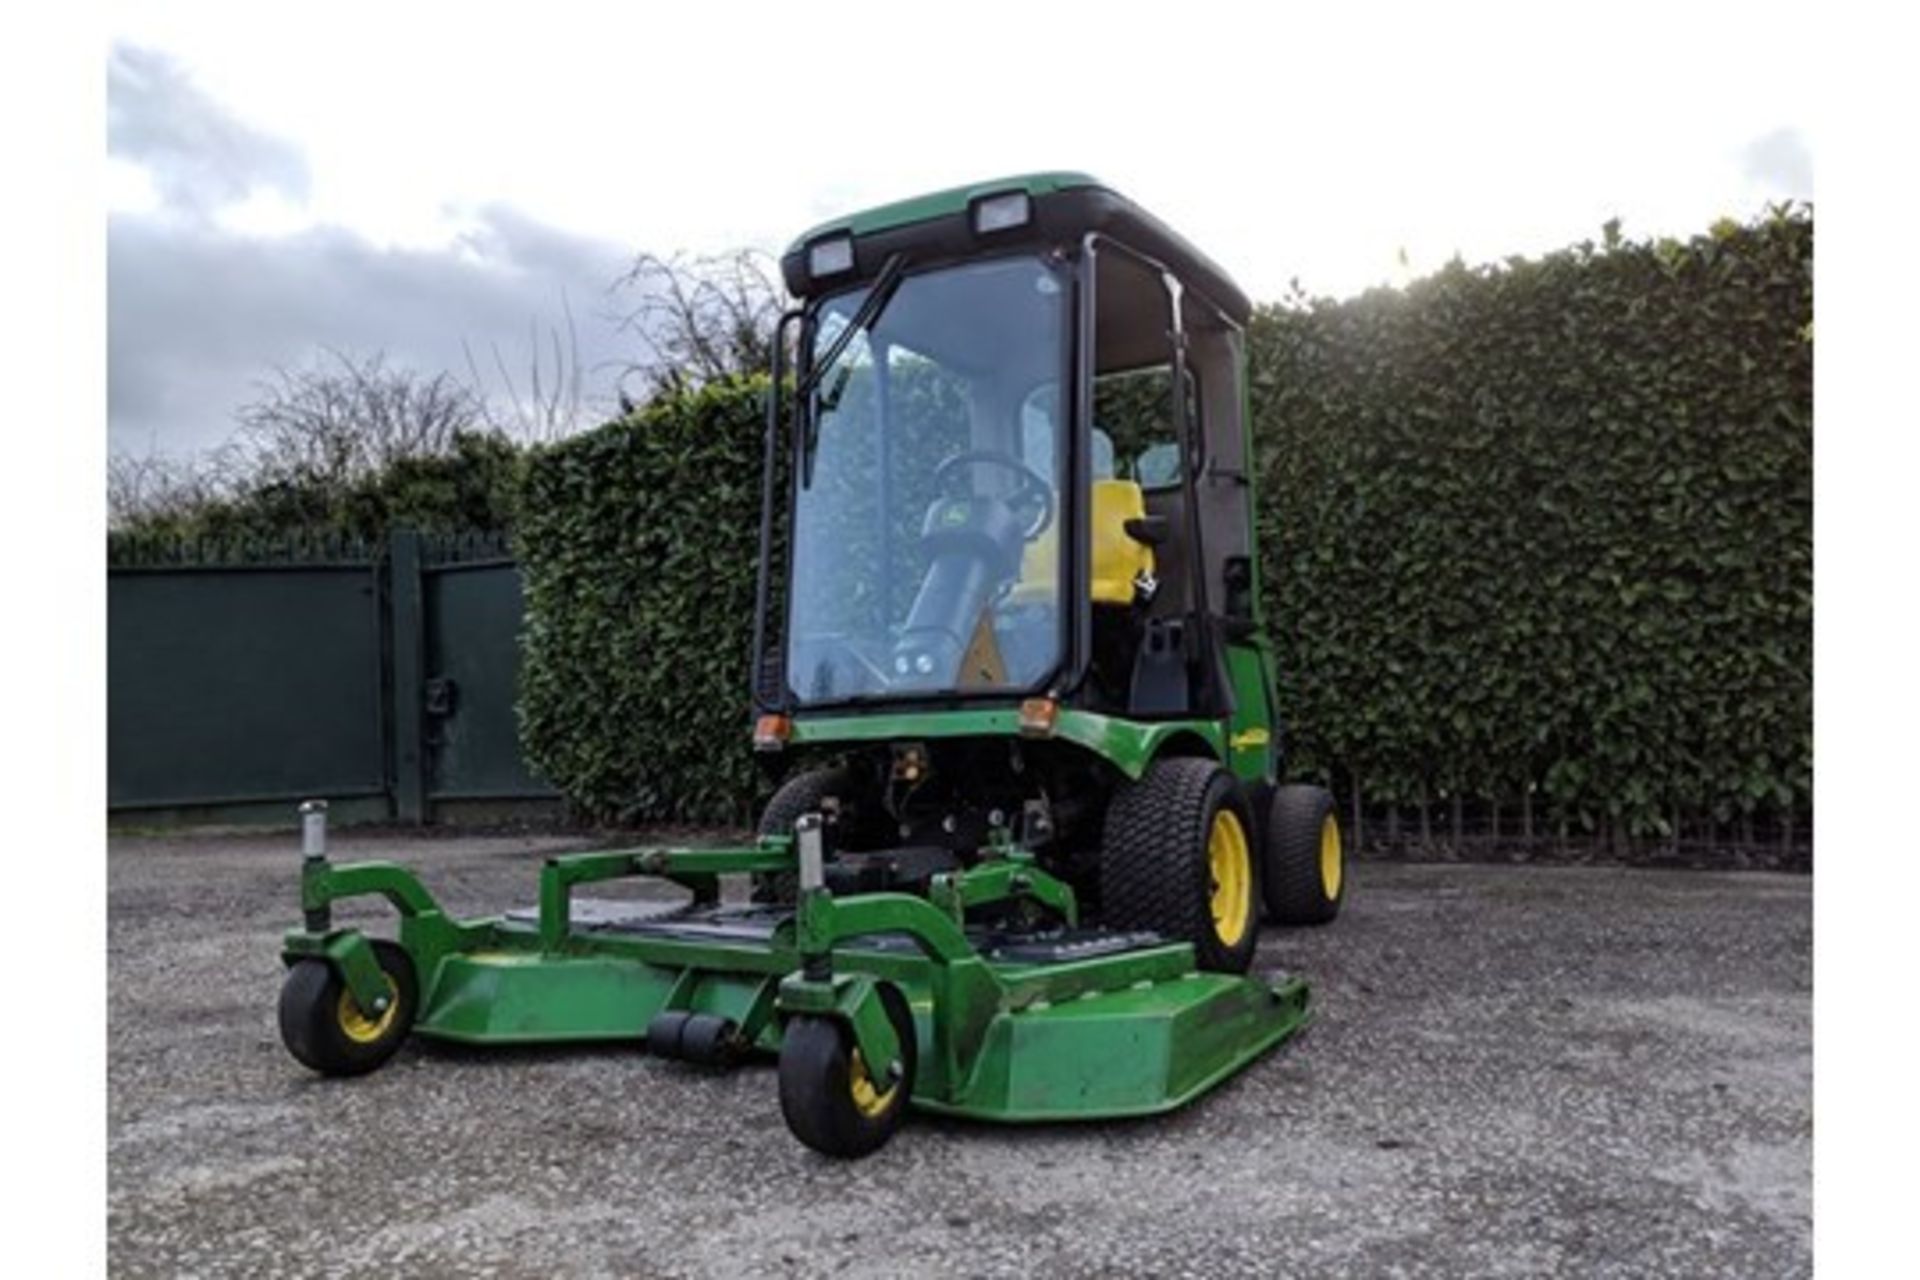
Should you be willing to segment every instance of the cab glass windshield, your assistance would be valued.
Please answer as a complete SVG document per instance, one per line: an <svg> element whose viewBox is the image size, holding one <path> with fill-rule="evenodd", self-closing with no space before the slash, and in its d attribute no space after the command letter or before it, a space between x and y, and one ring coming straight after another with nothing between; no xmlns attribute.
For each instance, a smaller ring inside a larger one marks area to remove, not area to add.
<svg viewBox="0 0 1920 1280"><path fill-rule="evenodd" d="M865 326L841 344L867 297L860 289L820 303L812 346L817 353L840 352L810 380L809 422L796 479L787 671L792 692L802 706L851 698L1027 690L1047 678L1060 662L1061 501L1064 451L1057 390L1066 339L1068 276L1036 257L1009 257L907 275Z"/></svg>

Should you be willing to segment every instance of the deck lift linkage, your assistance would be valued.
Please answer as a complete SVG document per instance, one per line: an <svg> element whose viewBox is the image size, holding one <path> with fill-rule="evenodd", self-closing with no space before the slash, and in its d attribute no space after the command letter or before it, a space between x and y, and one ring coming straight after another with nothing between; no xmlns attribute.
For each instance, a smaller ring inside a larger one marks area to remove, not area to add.
<svg viewBox="0 0 1920 1280"><path fill-rule="evenodd" d="M781 1110L797 1138L829 1156L862 1156L886 1142L911 1107L1000 1122L1058 1121L1161 1113L1191 1101L1303 1027L1308 987L1296 977L1249 978L1261 920L1314 925L1334 919L1346 894L1345 852L1330 796L1318 786L1287 784L1255 555L1243 329L1250 304L1220 269L1158 220L1086 175L1051 172L944 191L833 221L797 239L781 266L798 306L779 322L769 398L753 654L756 757L779 784L748 846L597 851L547 860L535 909L468 921L450 917L409 870L387 861L337 865L327 858L324 802L303 805L302 928L287 934L279 1026L291 1054L320 1073L354 1076L382 1065L409 1034L476 1045L642 1040L653 1054L715 1065L777 1054ZM393 941L333 924L335 902L383 897L399 915ZM594 900L575 889L633 876L671 882L686 902ZM724 876L750 880L751 900L720 892Z"/></svg>

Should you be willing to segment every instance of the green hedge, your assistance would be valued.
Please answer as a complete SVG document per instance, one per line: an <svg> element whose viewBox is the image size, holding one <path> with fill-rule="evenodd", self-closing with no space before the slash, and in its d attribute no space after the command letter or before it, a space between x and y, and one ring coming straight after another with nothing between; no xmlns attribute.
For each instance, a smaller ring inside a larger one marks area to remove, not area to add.
<svg viewBox="0 0 1920 1280"><path fill-rule="evenodd" d="M438 456L399 458L372 475L343 480L299 472L255 479L231 496L133 517L119 533L123 540L168 545L195 541L226 546L271 546L284 540L345 539L379 543L397 526L436 533L505 529L510 526L522 455L520 445L495 432L461 431L454 436L450 450Z"/></svg>
<svg viewBox="0 0 1920 1280"><path fill-rule="evenodd" d="M763 379L721 382L681 396L658 398L633 416L536 452L528 460L517 520L526 604L520 708L523 743L533 770L554 783L585 815L600 819L741 821L753 806L755 775L749 751L748 662L759 516Z"/></svg>
<svg viewBox="0 0 1920 1280"><path fill-rule="evenodd" d="M1297 299L1259 311L1251 331L1263 557L1295 770L1389 806L1459 797L1511 806L1530 793L1541 821L1651 833L1671 822L1808 806L1811 768L1811 214L1782 209L1750 226L1724 224L1686 244L1606 242L1478 270L1455 265L1402 291L1378 291L1341 304ZM521 716L532 764L596 818L738 821L756 798L745 724L763 381L720 383L532 455L518 514L529 609Z"/></svg>
<svg viewBox="0 0 1920 1280"><path fill-rule="evenodd" d="M1402 292L1262 309L1253 326L1255 428L1262 484L1261 536L1295 765L1376 802L1409 804L1449 797L1514 806L1530 792L1549 820L1590 830L1604 821L1635 835L1667 831L1676 815L1694 821L1811 805L1811 533L1812 215L1784 208L1748 227L1725 222L1688 243L1623 244L1611 226L1605 242L1480 270L1454 265Z"/></svg>

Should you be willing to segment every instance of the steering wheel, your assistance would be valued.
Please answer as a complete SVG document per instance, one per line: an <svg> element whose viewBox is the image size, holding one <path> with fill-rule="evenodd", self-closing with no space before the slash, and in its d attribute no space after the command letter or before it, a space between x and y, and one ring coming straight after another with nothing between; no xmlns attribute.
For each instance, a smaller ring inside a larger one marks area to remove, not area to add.
<svg viewBox="0 0 1920 1280"><path fill-rule="evenodd" d="M989 464L1015 474L1021 483L1005 500L1010 508L1018 509L1023 504L1032 503L1036 508L1034 516L1023 531L1024 540L1030 542L1039 537L1053 522L1057 505L1055 490L1041 474L1010 454L992 450L972 450L955 454L942 461L935 469L934 480L942 492L951 492L952 477L960 468L976 464Z"/></svg>

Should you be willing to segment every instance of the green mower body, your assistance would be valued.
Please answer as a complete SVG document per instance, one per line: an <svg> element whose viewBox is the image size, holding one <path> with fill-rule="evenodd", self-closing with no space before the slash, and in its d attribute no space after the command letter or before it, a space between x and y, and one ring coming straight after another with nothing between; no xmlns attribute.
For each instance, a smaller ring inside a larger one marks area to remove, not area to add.
<svg viewBox="0 0 1920 1280"><path fill-rule="evenodd" d="M1250 978L1261 918L1301 925L1331 920L1345 896L1344 852L1330 797L1317 787L1284 785L1273 663L1260 613L1244 339L1249 302L1217 266L1144 211L1082 174L1043 174L938 193L817 227L787 250L781 272L799 305L779 321L767 418L753 658L754 750L775 788L754 843L730 849L641 849L555 858L542 871L538 908L472 922L449 919L411 873L387 863L335 867L312 838L302 884L307 927L289 935L281 1030L296 1058L333 1075L373 1069L409 1033L475 1044L633 1039L668 1057L715 1063L777 1053L783 1111L797 1137L829 1155L861 1155L885 1142L909 1105L988 1120L1041 1121L1151 1114L1186 1103L1286 1038L1307 1020L1307 987L1295 977ZM373 893L400 912L397 943L332 928L332 903ZM608 903L574 895L576 886L633 875L667 879L687 894L685 903ZM751 886L749 900L721 892L727 876Z"/></svg>

